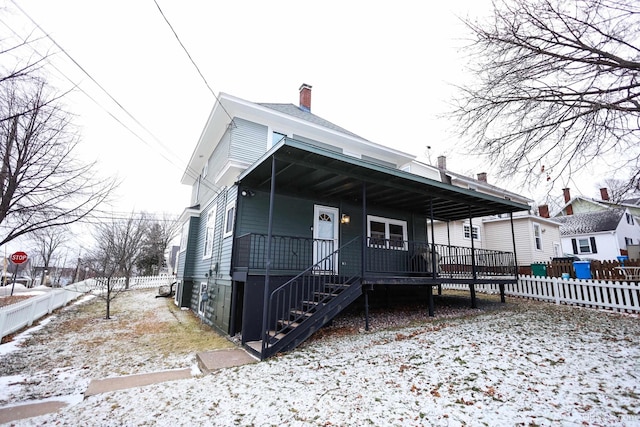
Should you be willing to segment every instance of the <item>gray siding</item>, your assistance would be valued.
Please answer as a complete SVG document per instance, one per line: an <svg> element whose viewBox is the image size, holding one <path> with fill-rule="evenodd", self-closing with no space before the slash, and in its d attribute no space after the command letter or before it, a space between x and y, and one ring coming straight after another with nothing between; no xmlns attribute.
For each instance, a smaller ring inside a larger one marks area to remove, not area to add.
<svg viewBox="0 0 640 427"><path fill-rule="evenodd" d="M229 157L234 160L241 161L249 163L253 163L265 153L267 149L267 142L268 130L267 126L259 124L235 117L234 120L235 126L231 127L230 131L231 137L231 143L229 153Z"/></svg>
<svg viewBox="0 0 640 427"><path fill-rule="evenodd" d="M187 250L178 252L178 261L177 276L179 279L193 277L194 261L196 254L196 250L195 243L198 237L199 219L198 217L191 217L189 220L189 229L187 241Z"/></svg>
<svg viewBox="0 0 640 427"><path fill-rule="evenodd" d="M224 211L226 203L226 190L221 191L201 211L198 235L195 246L195 258L194 277L199 278L206 278L205 273L208 277L210 271L214 272L219 269L220 255L222 243L224 216ZM211 248L211 256L204 258L208 216L215 208L214 231L212 240L209 244Z"/></svg>

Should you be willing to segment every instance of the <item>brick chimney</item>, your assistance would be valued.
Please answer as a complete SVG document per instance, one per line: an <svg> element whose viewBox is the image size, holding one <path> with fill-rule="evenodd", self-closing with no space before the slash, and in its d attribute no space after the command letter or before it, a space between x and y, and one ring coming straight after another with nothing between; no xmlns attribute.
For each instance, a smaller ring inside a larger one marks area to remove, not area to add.
<svg viewBox="0 0 640 427"><path fill-rule="evenodd" d="M538 208L539 216L543 218L550 218L549 209L548 205L544 204L546 205L540 205Z"/></svg>
<svg viewBox="0 0 640 427"><path fill-rule="evenodd" d="M477 180L483 182L487 182L487 174L486 172L482 172L477 174Z"/></svg>
<svg viewBox="0 0 640 427"><path fill-rule="evenodd" d="M565 188L563 189L564 201L565 203L569 202L571 199L570 193L570 189L569 188Z"/></svg>
<svg viewBox="0 0 640 427"><path fill-rule="evenodd" d="M609 201L610 199L608 193L608 189L606 188L600 188L601 199L604 201Z"/></svg>
<svg viewBox="0 0 640 427"><path fill-rule="evenodd" d="M303 110L309 112L311 111L311 92L312 86L304 83L299 88L300 95L299 100L299 107Z"/></svg>
<svg viewBox="0 0 640 427"><path fill-rule="evenodd" d="M440 169L446 169L446 156L438 156L437 161L437 167Z"/></svg>

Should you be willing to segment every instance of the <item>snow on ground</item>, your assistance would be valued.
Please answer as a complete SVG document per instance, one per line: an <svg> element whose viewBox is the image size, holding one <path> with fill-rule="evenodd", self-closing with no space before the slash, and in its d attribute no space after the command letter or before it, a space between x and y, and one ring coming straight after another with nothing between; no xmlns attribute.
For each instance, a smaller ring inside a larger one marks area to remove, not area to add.
<svg viewBox="0 0 640 427"><path fill-rule="evenodd" d="M480 310L461 309L458 316L437 303L436 312L448 314L434 319L414 318L410 327L378 327L370 332L343 332L348 319L337 322L336 333L326 333L289 353L260 363L222 370L206 376L94 396L54 414L20 421L17 426L47 425L74 426L78 425L125 426L149 425L166 426L185 425L330 426L334 425L419 426L503 426L640 426L640 317L512 299L500 308L481 295ZM442 304L452 300L442 296L438 301ZM64 386L53 392L66 393ZM28 360L29 352L21 354Z"/></svg>

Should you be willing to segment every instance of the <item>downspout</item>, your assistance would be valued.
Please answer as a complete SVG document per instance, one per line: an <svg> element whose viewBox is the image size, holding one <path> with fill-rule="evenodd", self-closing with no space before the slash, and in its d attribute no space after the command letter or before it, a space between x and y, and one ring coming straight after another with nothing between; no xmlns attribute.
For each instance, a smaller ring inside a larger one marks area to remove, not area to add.
<svg viewBox="0 0 640 427"><path fill-rule="evenodd" d="M268 322L268 307L270 292L269 293L270 279L270 275L272 244L273 222L273 214L275 198L276 159L272 155L270 196L268 220L267 247L265 271L265 278L263 298L262 340L261 360L264 360L264 355L266 347L268 334L267 324Z"/></svg>
<svg viewBox="0 0 640 427"><path fill-rule="evenodd" d="M235 264L237 261L235 252L236 250L236 246L237 226L241 200L240 196L240 185L237 181L235 184L236 190L236 196L234 217L233 228L231 238L231 246L230 274L232 278L231 313L230 325L229 328L232 335L238 334L236 322L236 311L238 308L238 293L236 281L233 280ZM241 334L241 345L244 346L245 342L243 334Z"/></svg>
<svg viewBox="0 0 640 427"><path fill-rule="evenodd" d="M224 232L224 228L226 217L226 207L228 191L228 187L223 187L222 190L224 193L222 209L219 209L220 203L220 195L216 199L216 217L220 217L220 211L222 211L221 220L222 225L220 228L216 227L219 218L214 218L214 236L217 230L218 233L217 240L218 242L217 249L217 253L214 258L213 250L217 247L213 243L216 239L212 240L212 254L208 273L207 286L207 293L209 297L209 304L214 305L215 296L212 298L209 285L211 279L217 286L220 273L220 267L222 247ZM212 310L215 318L215 308L211 307ZM212 276L215 271L215 278ZM213 324L213 319L211 321Z"/></svg>

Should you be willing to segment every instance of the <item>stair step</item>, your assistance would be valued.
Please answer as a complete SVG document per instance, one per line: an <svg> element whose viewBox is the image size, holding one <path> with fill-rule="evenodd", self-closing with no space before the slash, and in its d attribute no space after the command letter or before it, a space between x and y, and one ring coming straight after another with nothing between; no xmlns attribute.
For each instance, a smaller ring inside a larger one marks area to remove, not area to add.
<svg viewBox="0 0 640 427"><path fill-rule="evenodd" d="M272 339L274 338L278 340L279 340L285 337L286 335L286 333L273 331L274 330L270 330L268 333L268 334Z"/></svg>
<svg viewBox="0 0 640 427"><path fill-rule="evenodd" d="M335 297L339 295L339 293L331 292L314 292L314 295L320 297Z"/></svg>
<svg viewBox="0 0 640 427"><path fill-rule="evenodd" d="M292 329L294 329L300 325L301 323L293 321L283 320L278 320L278 324L282 327L286 327Z"/></svg>
<svg viewBox="0 0 640 427"><path fill-rule="evenodd" d="M290 313L291 314L295 316L301 316L310 317L314 314L313 313L307 312L300 310L291 310Z"/></svg>
<svg viewBox="0 0 640 427"><path fill-rule="evenodd" d="M321 304L319 301L314 301L306 300L301 302L303 306L311 307L311 309L315 309L316 308Z"/></svg>

